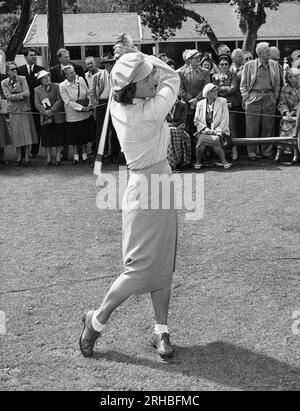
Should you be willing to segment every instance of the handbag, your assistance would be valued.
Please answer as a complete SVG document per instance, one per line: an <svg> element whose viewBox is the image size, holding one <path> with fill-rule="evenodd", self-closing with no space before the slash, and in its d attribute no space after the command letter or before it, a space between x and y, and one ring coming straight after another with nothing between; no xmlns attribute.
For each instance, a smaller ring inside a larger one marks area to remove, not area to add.
<svg viewBox="0 0 300 411"><path fill-rule="evenodd" d="M233 146L233 142L231 136L227 134L223 133L222 133L220 137L220 143L223 150L226 149L232 148Z"/></svg>
<svg viewBox="0 0 300 411"><path fill-rule="evenodd" d="M76 103L77 103L83 106L84 107L88 107L90 104L90 100L87 98L82 99L78 98L80 97L80 84L78 84L78 97L76 101Z"/></svg>
<svg viewBox="0 0 300 411"><path fill-rule="evenodd" d="M53 117L47 117L49 118L43 117L42 121L41 122L41 127L44 128L48 128L54 124Z"/></svg>

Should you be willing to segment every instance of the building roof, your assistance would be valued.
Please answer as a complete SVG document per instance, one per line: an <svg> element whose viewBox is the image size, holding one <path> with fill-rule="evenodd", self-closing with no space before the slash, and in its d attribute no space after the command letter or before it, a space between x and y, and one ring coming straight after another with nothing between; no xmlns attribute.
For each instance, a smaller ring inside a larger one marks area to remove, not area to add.
<svg viewBox="0 0 300 411"><path fill-rule="evenodd" d="M66 46L79 45L88 45L113 44L119 33L126 32L130 34L135 43L146 43L153 42L152 34L150 29L141 25L139 16L135 13L92 13L88 14L64 14L64 24L65 42ZM300 39L300 26L299 22L300 10L300 1L281 3L277 11L266 10L267 14L267 23L260 28L258 35L258 40L285 39ZM188 6L199 14L205 17L214 30L219 40L242 40L243 36L239 28L234 9L227 3L196 3ZM48 45L47 30L47 15L36 15L24 41L24 46L41 47ZM195 22L189 18L183 25L182 29L177 31L175 37L171 37L168 41L182 41L207 40L206 36L199 37L195 30Z"/></svg>

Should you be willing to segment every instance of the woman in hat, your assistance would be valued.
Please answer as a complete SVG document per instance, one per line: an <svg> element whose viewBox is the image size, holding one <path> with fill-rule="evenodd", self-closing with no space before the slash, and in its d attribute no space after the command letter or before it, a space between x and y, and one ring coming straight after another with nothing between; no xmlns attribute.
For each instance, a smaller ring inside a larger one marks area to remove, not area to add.
<svg viewBox="0 0 300 411"><path fill-rule="evenodd" d="M22 147L24 147L25 155L25 165L30 165L29 154L30 145L38 143L34 121L31 114L30 93L27 82L25 77L17 75L17 65L13 62L6 62L6 71L9 77L1 81L2 89L6 99L8 100L8 110L10 122L10 129L12 144L16 148L17 160L14 166L20 166L22 163Z"/></svg>
<svg viewBox="0 0 300 411"><path fill-rule="evenodd" d="M74 158L73 165L79 165L79 147L81 147L82 157L83 162L86 163L88 158L87 153L87 145L91 140L91 122L90 120L92 108L90 102L90 93L84 78L76 75L74 67L70 66L63 70L66 80L59 84L60 92L64 105L66 115L67 145L72 145L73 147Z"/></svg>
<svg viewBox="0 0 300 411"><path fill-rule="evenodd" d="M64 130L65 124L64 105L60 95L59 85L51 82L50 75L47 71L43 70L38 73L37 78L40 81L41 85L35 89L35 106L41 115L42 133L42 147L46 147L47 158L46 165L50 166L52 161L51 156L53 147L56 147L56 165L61 165L61 154L64 143Z"/></svg>
<svg viewBox="0 0 300 411"><path fill-rule="evenodd" d="M173 69L154 56L145 56L141 53L134 52L122 55L112 70L112 82L114 97L111 107L112 119L130 172L130 176L127 189L123 199L123 254L125 270L111 286L99 309L87 313L83 319L84 327L80 340L81 353L86 357L92 356L94 344L102 332L112 312L132 294L150 293L156 321L155 330L150 342L162 356L171 356L173 352L167 324L172 278L175 267L177 232L177 221L174 203L174 190L156 190L151 187L152 178L162 176L171 177L172 173L167 160L167 152L170 135L166 118L176 100L180 85L179 76ZM166 200L170 206L163 208ZM152 203L157 205L151 209Z"/></svg>
<svg viewBox="0 0 300 411"><path fill-rule="evenodd" d="M224 169L229 169L232 165L227 162L224 151L221 146L220 139L221 133L229 134L229 113L226 99L218 96L217 86L209 82L203 89L203 95L204 99L197 104L194 122L197 129L197 135L198 139L196 147L196 160L195 169L198 170L202 168L202 164L201 162L206 146L213 147L214 151L219 157L223 165Z"/></svg>
<svg viewBox="0 0 300 411"><path fill-rule="evenodd" d="M237 74L229 69L232 63L231 58L226 54L219 57L219 67L220 73L213 75L212 79L212 83L216 85L218 90L218 95L225 98L227 100L229 112L229 127L232 138L237 138L237 115L236 111L241 111L242 107L242 99L240 91L238 85ZM238 154L237 147L233 145L232 152L232 160L235 161L238 159Z"/></svg>

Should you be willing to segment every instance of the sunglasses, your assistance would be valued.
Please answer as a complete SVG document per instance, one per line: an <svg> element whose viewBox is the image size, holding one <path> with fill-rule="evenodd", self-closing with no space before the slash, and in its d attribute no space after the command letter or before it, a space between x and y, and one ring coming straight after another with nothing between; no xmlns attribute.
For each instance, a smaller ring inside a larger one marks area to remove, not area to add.
<svg viewBox="0 0 300 411"><path fill-rule="evenodd" d="M230 65L227 63L222 63L224 64L220 64L220 66L228 67Z"/></svg>
<svg viewBox="0 0 300 411"><path fill-rule="evenodd" d="M10 71L17 71L17 68L9 68Z"/></svg>

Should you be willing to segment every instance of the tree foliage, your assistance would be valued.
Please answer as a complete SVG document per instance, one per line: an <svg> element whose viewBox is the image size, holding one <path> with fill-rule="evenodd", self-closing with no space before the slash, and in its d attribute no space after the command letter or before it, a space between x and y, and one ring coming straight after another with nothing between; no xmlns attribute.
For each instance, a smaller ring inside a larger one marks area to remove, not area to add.
<svg viewBox="0 0 300 411"><path fill-rule="evenodd" d="M159 38L166 39L175 35L176 31L181 28L183 23L189 18L193 19L196 23L196 30L199 35L204 34L208 36L214 50L216 51L220 43L216 37L213 29L205 17L198 14L190 7L186 5L195 2L184 0L132 0L131 7L135 9L141 17L143 24L149 27L152 31L154 38ZM234 7L236 12L239 26L244 36L244 41L243 48L253 52L257 38L257 33L259 29L266 21L266 9L278 10L279 1L275 0L233 0L228 4ZM115 0L119 7L124 7L127 2L124 0ZM207 3L207 0L201 0L196 3Z"/></svg>

